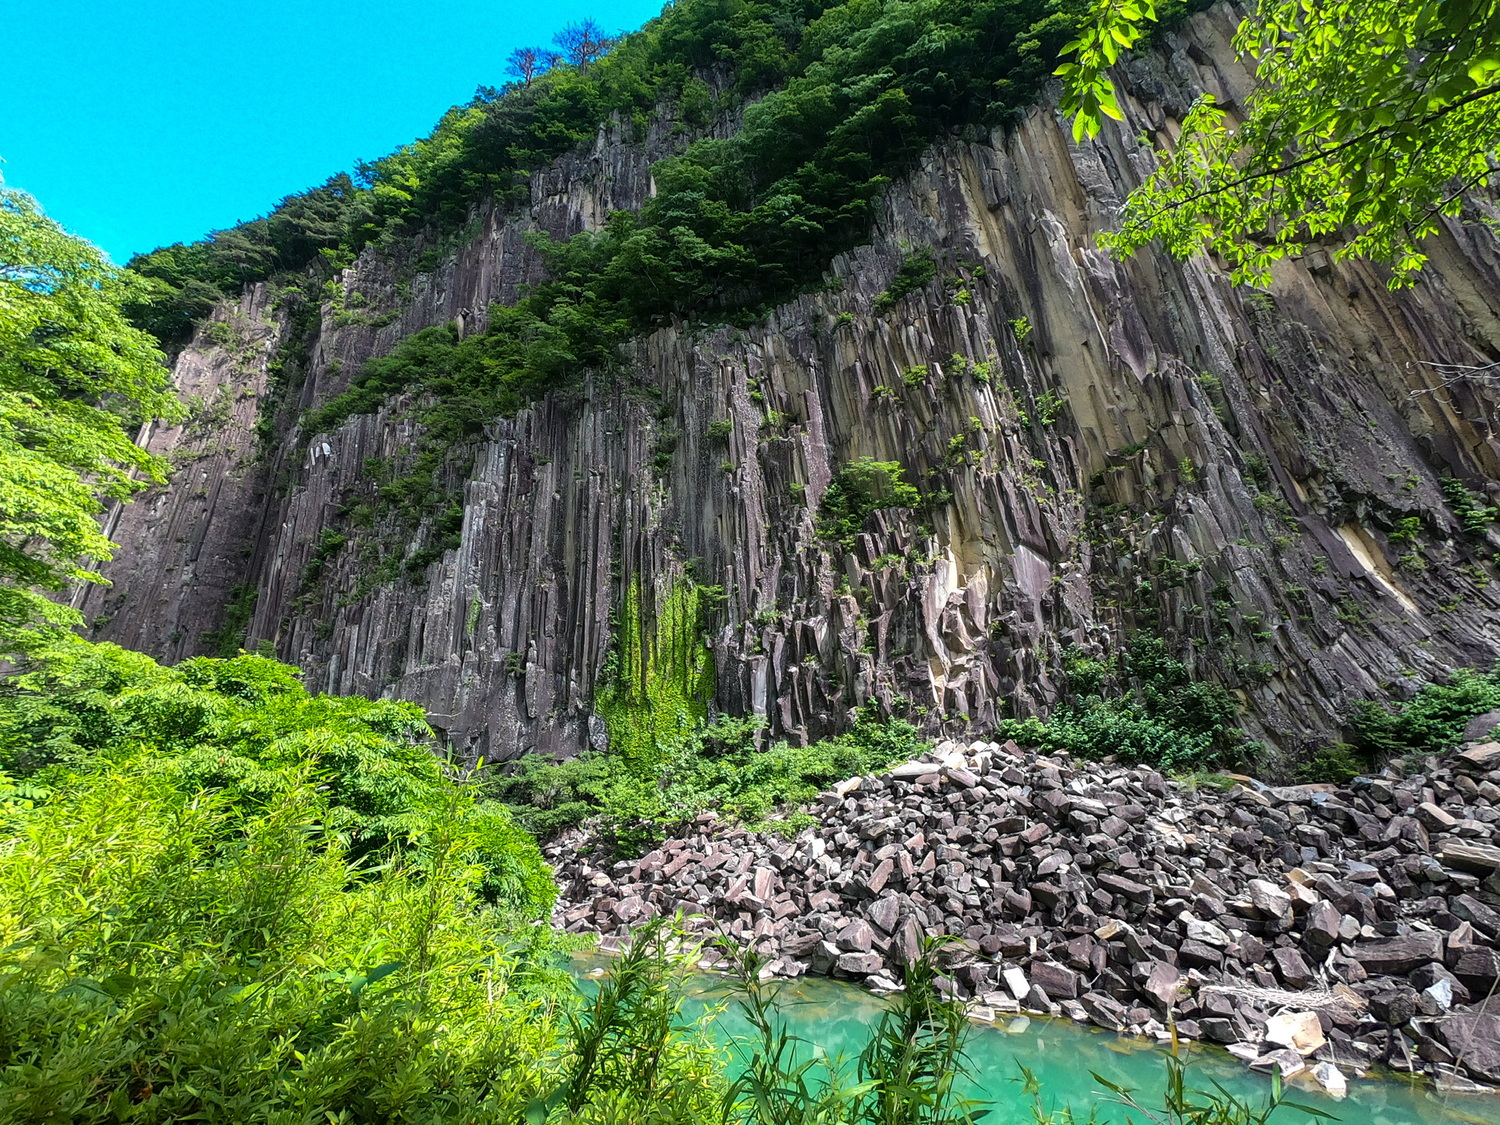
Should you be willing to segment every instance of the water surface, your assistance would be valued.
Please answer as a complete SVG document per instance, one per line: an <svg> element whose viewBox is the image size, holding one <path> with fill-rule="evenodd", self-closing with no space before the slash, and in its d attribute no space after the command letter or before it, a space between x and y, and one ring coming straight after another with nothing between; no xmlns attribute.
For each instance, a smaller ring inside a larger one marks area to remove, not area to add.
<svg viewBox="0 0 1500 1125"><path fill-rule="evenodd" d="M1127 1125L1127 1111L1110 1101L1090 1072L1133 1090L1146 1108L1157 1108L1165 1080L1166 1047L1062 1020L1032 1018L1019 1021L1002 1016L995 1027L976 1025L968 1047L975 1083L966 1093L994 1103L984 1125L1032 1125L1032 1112L1018 1081L1022 1064L1032 1070L1042 1085L1044 1102L1050 1109L1071 1106L1083 1123L1096 1108L1100 1123ZM1290 1097L1330 1113L1349 1125L1500 1125L1500 1095L1442 1095L1398 1077L1360 1079L1349 1077L1349 1095L1340 1102L1294 1078ZM853 1060L869 1038L886 1002L856 986L823 978L802 978L779 986L790 1030L830 1056ZM1217 1081L1233 1094L1261 1105L1271 1084L1217 1047L1193 1045L1188 1050L1190 1082L1201 1089ZM733 994L718 977L694 976L685 1013L695 1019L709 1010L719 1011L713 1022L715 1035L727 1041L748 1031L735 1009ZM1271 1125L1299 1125L1317 1119L1285 1107L1271 1118ZM581 955L574 964L581 972L609 962ZM1141 1113L1128 1114L1140 1125Z"/></svg>

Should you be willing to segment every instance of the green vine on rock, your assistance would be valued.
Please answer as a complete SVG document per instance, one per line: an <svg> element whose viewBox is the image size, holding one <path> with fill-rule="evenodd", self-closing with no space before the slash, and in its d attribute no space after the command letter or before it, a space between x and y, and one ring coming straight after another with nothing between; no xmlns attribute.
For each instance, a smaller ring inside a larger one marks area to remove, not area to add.
<svg viewBox="0 0 1500 1125"><path fill-rule="evenodd" d="M608 730L610 749L636 772L650 775L705 722L715 685L713 656L702 636L704 619L714 591L684 578L664 585L653 608L644 605L640 579L631 580L621 606L615 645L605 666L604 683L596 698L596 709Z"/></svg>

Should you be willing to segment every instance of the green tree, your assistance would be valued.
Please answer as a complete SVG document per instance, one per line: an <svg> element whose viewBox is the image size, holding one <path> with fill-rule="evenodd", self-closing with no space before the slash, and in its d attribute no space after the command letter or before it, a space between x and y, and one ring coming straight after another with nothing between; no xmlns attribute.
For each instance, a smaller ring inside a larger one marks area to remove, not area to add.
<svg viewBox="0 0 1500 1125"><path fill-rule="evenodd" d="M1392 286L1408 284L1427 259L1418 244L1439 229L1442 218L1461 214L1467 192L1491 181L1492 159L1500 147L1500 118L1489 99L1500 93L1500 3L1495 0L1416 0L1410 3L1361 4L1350 0L1257 0L1233 41L1241 56L1253 60L1257 83L1238 122L1208 95L1200 96L1183 123L1182 138L1126 203L1120 230L1100 240L1117 253L1128 254L1156 238L1179 259L1207 249L1223 258L1237 282L1265 283L1274 262L1318 242L1333 245L1339 258L1362 257L1390 264ZM1105 70L1157 17L1149 1L1115 5L1099 0L1084 31L1064 49L1065 109L1074 114L1076 136L1096 134L1104 116L1121 117Z"/></svg>
<svg viewBox="0 0 1500 1125"><path fill-rule="evenodd" d="M12 626L39 618L60 622L70 620L70 612L47 600L39 591L60 589L69 581L104 581L89 563L110 557L112 547L96 522L103 498L124 499L139 488L165 480L165 464L135 444L128 431L152 417L179 418L182 408L172 394L163 360L151 336L129 325L121 310L139 283L110 265L94 246L63 231L24 193L0 187L0 624Z"/></svg>

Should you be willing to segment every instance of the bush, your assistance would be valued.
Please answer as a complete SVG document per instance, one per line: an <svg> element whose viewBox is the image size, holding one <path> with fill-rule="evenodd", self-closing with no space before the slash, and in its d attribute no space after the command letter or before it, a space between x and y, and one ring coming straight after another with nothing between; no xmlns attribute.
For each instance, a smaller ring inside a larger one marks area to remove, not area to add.
<svg viewBox="0 0 1500 1125"><path fill-rule="evenodd" d="M623 1120L688 1125L711 1117L721 1088L717 1058L701 1033L678 1021L680 961L649 939L618 970L655 966L616 1010L580 1009L556 961L550 929L517 926L483 904L485 831L470 814L472 796L456 786L435 794L414 845L374 866L354 856L328 827L336 811L314 768L290 766L269 798L248 805L229 792L186 789L141 746L71 776L43 802L23 801L0 785L0 813L9 841L0 855L0 911L7 937L0 961L0 1118L7 1122L204 1122L219 1125L277 1125L293 1121L397 1121L420 1125L514 1125L565 1081L575 1123ZM646 1025L639 1017L652 1011L671 1016Z"/></svg>
<svg viewBox="0 0 1500 1125"><path fill-rule="evenodd" d="M1469 719L1500 707L1500 671L1485 673L1456 671L1446 684L1428 683L1411 702L1393 708L1368 700L1355 705L1348 720L1353 746L1368 756L1381 759L1409 754L1441 753L1458 746Z"/></svg>
<svg viewBox="0 0 1500 1125"><path fill-rule="evenodd" d="M763 829L783 822L771 819L786 809L809 800L835 782L920 755L929 747L913 724L898 715L882 720L867 708L847 734L798 748L781 741L765 749L759 746L764 720L721 718L699 727L667 754L652 774L643 775L634 762L616 753L590 754L565 763L530 755L483 782L488 795L505 804L518 823L542 839L589 820L609 845L624 854L661 842L676 827L707 810Z"/></svg>
<svg viewBox="0 0 1500 1125"><path fill-rule="evenodd" d="M412 703L310 694L298 681L298 670L263 657L243 654L232 659L195 658L166 669L143 655L59 633L33 634L18 674L0 682L0 770L50 789L66 790L111 764L136 761L183 793L214 792L244 813L276 803L311 777L323 793L323 825L352 860L384 861L423 844L431 808L454 789L434 751L423 713ZM534 919L549 912L556 892L534 841L516 828L502 806L477 800L470 791L465 817L477 841L485 891L496 904Z"/></svg>
<svg viewBox="0 0 1500 1125"><path fill-rule="evenodd" d="M902 479L903 469L899 462L880 462L864 456L846 464L835 475L822 500L819 530L823 536L850 547L856 535L862 531L869 516L877 510L915 507L920 501L920 493Z"/></svg>
<svg viewBox="0 0 1500 1125"><path fill-rule="evenodd" d="M937 265L930 251L921 251L905 256L889 288L880 294L873 303L875 311L882 315L890 310L905 297L923 288L937 277Z"/></svg>
<svg viewBox="0 0 1500 1125"><path fill-rule="evenodd" d="M1228 691L1217 685L1190 680L1185 663L1169 655L1162 638L1138 635L1120 659L1116 676L1108 664L1073 653L1064 658L1066 696L1048 719L1009 720L1001 724L1002 734L1019 742L1093 759L1114 755L1127 764L1145 763L1169 772L1182 773L1202 769L1246 754L1250 748L1234 723L1239 709Z"/></svg>

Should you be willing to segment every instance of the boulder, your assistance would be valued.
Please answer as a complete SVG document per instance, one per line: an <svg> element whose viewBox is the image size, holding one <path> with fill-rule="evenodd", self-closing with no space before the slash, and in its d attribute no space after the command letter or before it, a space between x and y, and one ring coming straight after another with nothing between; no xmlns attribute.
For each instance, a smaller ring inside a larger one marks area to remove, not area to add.
<svg viewBox="0 0 1500 1125"><path fill-rule="evenodd" d="M1149 973L1141 987L1143 992L1155 999L1163 1009L1170 1009L1180 997L1183 983L1188 979L1178 968L1162 961L1152 961Z"/></svg>
<svg viewBox="0 0 1500 1125"><path fill-rule="evenodd" d="M1443 832L1450 831L1459 823L1456 818L1432 802L1422 802L1417 808L1415 814L1418 821L1430 831L1436 831Z"/></svg>
<svg viewBox="0 0 1500 1125"><path fill-rule="evenodd" d="M1267 1053L1251 1061L1249 1065L1253 1069L1269 1072L1278 1071L1282 1079L1288 1079L1309 1069L1307 1062L1298 1051L1287 1048Z"/></svg>
<svg viewBox="0 0 1500 1125"><path fill-rule="evenodd" d="M1096 992L1088 992L1081 998L1081 1003L1091 1022L1098 1026L1117 1032L1124 1030L1126 1022L1126 1008L1110 996Z"/></svg>
<svg viewBox="0 0 1500 1125"><path fill-rule="evenodd" d="M1198 941L1188 940L1181 943L1178 949L1178 957L1182 964L1198 968L1217 968L1223 964L1223 955L1220 950Z"/></svg>
<svg viewBox="0 0 1500 1125"><path fill-rule="evenodd" d="M1264 918L1278 919L1291 912L1292 900L1290 895L1264 879L1251 879L1247 887L1251 903Z"/></svg>
<svg viewBox="0 0 1500 1125"><path fill-rule="evenodd" d="M1269 1018L1266 1023L1265 1038L1267 1042L1283 1047L1294 1049L1304 1056L1312 1054L1324 1045L1326 1041L1318 1016L1311 1012L1284 1012Z"/></svg>
<svg viewBox="0 0 1500 1125"><path fill-rule="evenodd" d="M1362 942L1354 947L1354 956L1370 975L1404 976L1422 965L1443 959L1443 940L1437 933L1425 932L1401 936L1382 941Z"/></svg>
<svg viewBox="0 0 1500 1125"><path fill-rule="evenodd" d="M1052 962L1038 962L1031 966L1029 975L1032 984L1041 988L1050 999L1076 999L1079 994L1080 975L1063 965Z"/></svg>
<svg viewBox="0 0 1500 1125"><path fill-rule="evenodd" d="M1439 860L1446 866L1465 872L1486 876L1500 868L1500 847L1473 843L1461 843L1448 841L1443 843L1438 854Z"/></svg>
<svg viewBox="0 0 1500 1125"><path fill-rule="evenodd" d="M869 924L862 920L856 920L839 931L835 938L835 942L840 950L848 952L869 952L873 947L875 935Z"/></svg>
<svg viewBox="0 0 1500 1125"><path fill-rule="evenodd" d="M1413 989L1401 988L1379 993L1370 998L1370 1013L1380 1022L1388 1027L1398 1027L1405 1024L1417 1013L1417 994Z"/></svg>
<svg viewBox="0 0 1500 1125"><path fill-rule="evenodd" d="M1491 1082L1500 1082L1500 1003L1493 1001L1484 1008L1470 1012L1454 1012L1437 1024L1437 1035L1455 1057L1462 1060L1463 1068L1473 1076Z"/></svg>
<svg viewBox="0 0 1500 1125"><path fill-rule="evenodd" d="M1468 1002L1470 998L1468 991L1443 964L1435 962L1415 969L1409 976L1409 983L1419 991L1426 990L1439 983L1448 983L1454 1002L1462 1004Z"/></svg>
<svg viewBox="0 0 1500 1125"><path fill-rule="evenodd" d="M887 895L871 904L867 912L871 921L883 931L888 934L894 934L898 923L900 911L900 903L895 895Z"/></svg>
<svg viewBox="0 0 1500 1125"><path fill-rule="evenodd" d="M839 972L854 975L866 975L879 971L883 966L883 960L879 954L871 952L849 952L841 955L837 960L836 966Z"/></svg>
<svg viewBox="0 0 1500 1125"><path fill-rule="evenodd" d="M1321 1062L1312 1068L1311 1073L1312 1078L1334 1099L1340 1100L1347 1096L1348 1088L1347 1079L1335 1064L1331 1062Z"/></svg>
<svg viewBox="0 0 1500 1125"><path fill-rule="evenodd" d="M1460 894L1448 902L1448 909L1455 917L1468 922L1477 930L1493 938L1500 937L1500 913L1468 894Z"/></svg>
<svg viewBox="0 0 1500 1125"><path fill-rule="evenodd" d="M1272 951L1272 957L1276 965L1278 976L1287 987L1296 990L1305 989L1312 985L1316 975L1301 954L1295 948L1279 947Z"/></svg>
<svg viewBox="0 0 1500 1125"><path fill-rule="evenodd" d="M1483 772L1500 768L1500 741L1477 741L1495 732L1500 722L1496 722L1485 734L1465 738L1467 742L1475 743L1456 755L1454 764L1459 768ZM1500 711L1495 711L1470 721L1471 727L1492 716L1500 716Z"/></svg>

